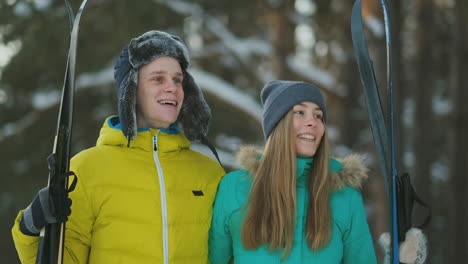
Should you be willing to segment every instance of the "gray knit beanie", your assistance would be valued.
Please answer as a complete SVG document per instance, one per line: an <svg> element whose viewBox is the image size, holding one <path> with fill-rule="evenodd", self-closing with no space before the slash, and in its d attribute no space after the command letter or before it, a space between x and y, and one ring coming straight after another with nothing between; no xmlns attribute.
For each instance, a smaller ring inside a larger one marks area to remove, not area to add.
<svg viewBox="0 0 468 264"><path fill-rule="evenodd" d="M263 118L263 133L266 140L281 119L293 106L303 102L311 102L317 104L323 112L323 119L326 123L327 115L324 100L319 88L307 83L294 81L275 80L270 82L265 85L261 92L261 101L264 107Z"/></svg>
<svg viewBox="0 0 468 264"><path fill-rule="evenodd" d="M138 84L138 74L140 67L145 65L161 57L172 57L178 61L182 70L184 76L183 80L184 100L177 121L178 125L182 128L187 138L192 141L197 141L207 134L209 122L211 118L211 112L209 107L205 101L201 91L195 82L193 78L187 71L190 61L187 49L185 45L179 37L171 35L165 32L153 30L145 33L137 38L132 39L130 43L122 49L121 53L114 66L114 77L116 81L118 90L118 107L119 117L123 133L128 140L134 140L137 134L136 113L136 91Z"/></svg>

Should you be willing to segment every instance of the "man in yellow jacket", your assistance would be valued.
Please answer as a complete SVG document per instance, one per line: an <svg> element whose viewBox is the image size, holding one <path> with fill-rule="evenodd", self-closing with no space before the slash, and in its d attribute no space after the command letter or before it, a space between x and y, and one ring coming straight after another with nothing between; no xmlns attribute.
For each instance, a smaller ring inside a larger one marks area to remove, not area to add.
<svg viewBox="0 0 468 264"><path fill-rule="evenodd" d="M78 183L74 191L68 195L72 202L71 212L65 212L64 219L69 215L65 235L64 263L172 263L208 263L208 233L211 221L213 202L218 184L224 172L221 166L210 158L189 149L191 141L201 140L206 134L211 114L201 92L188 72L189 58L186 47L178 37L159 31L150 31L131 41L129 45L124 47L116 63L114 74L118 87L119 115L107 118L101 130L96 146L78 153L71 161L70 168L78 176ZM51 215L47 197L49 188L43 188L27 208L19 213L12 231L15 245L22 263L35 263L40 230L45 224L63 220Z"/></svg>

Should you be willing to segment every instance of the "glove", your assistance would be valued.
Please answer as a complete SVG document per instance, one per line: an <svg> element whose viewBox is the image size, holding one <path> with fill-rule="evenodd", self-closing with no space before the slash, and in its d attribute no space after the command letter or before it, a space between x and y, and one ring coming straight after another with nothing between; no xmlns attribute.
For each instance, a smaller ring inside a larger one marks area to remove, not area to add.
<svg viewBox="0 0 468 264"><path fill-rule="evenodd" d="M406 264L422 264L425 262L427 255L427 240L421 229L416 228L412 228L406 232L404 241L400 243L399 248L399 262ZM385 254L384 261L385 264L390 264L390 252L391 254L390 246L391 240L390 236L388 232L381 234L379 239L379 243L381 247Z"/></svg>
<svg viewBox="0 0 468 264"><path fill-rule="evenodd" d="M66 191L64 195L54 195L53 199L59 199L62 206L62 208L56 209L54 214L49 197L49 187L45 187L39 191L31 203L24 211L21 218L20 223L20 229L22 233L27 235L34 236L39 235L40 231L46 224L61 223L66 222L71 213L71 208L72 200L68 198L68 194Z"/></svg>

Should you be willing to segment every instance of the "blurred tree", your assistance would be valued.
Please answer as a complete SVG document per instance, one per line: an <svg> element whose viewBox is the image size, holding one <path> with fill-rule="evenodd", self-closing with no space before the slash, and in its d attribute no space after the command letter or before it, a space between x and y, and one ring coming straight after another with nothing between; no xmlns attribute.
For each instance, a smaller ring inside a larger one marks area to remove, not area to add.
<svg viewBox="0 0 468 264"><path fill-rule="evenodd" d="M451 70L450 81L453 100L453 111L451 119L451 124L446 131L449 141L449 176L450 188L447 194L447 199L442 203L449 206L449 215L445 223L449 223L449 232L446 232L443 240L446 241L444 248L445 252L444 262L451 263L462 261L468 259L468 211L466 207L468 203L468 196L466 190L468 187L467 175L468 171L468 108L465 101L468 97L468 90L466 85L468 68L468 22L465 16L468 11L468 4L464 1L456 1L454 8L454 22L450 30L452 34L451 39Z"/></svg>
<svg viewBox="0 0 468 264"><path fill-rule="evenodd" d="M434 5L433 1L416 1L415 3L418 28L415 31L415 37L417 52L414 58L415 76L413 93L412 95L416 104L413 140L413 147L416 160L413 169L413 182L420 197L429 204L433 204L430 191L433 186L431 174L431 167L437 157L432 152L427 149L427 142L435 142L435 133L426 133L434 127L433 101L434 87L437 79L435 65L436 56L433 51L436 37L433 33L434 26ZM415 222L420 223L425 215L419 210L415 215ZM431 245L435 245L438 243L429 235L428 240ZM428 227L432 230L432 224Z"/></svg>

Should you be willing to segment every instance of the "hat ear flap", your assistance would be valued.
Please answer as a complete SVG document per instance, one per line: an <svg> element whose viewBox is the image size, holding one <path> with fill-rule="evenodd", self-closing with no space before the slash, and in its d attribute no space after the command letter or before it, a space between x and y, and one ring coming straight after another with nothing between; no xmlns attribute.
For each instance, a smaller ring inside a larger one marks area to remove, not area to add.
<svg viewBox="0 0 468 264"><path fill-rule="evenodd" d="M183 86L184 92L184 101L177 121L183 128L185 136L191 141L199 141L207 134L208 130L209 122L211 118L211 112L209 106L205 101L202 92L195 82L193 78L189 73L185 71L184 74Z"/></svg>
<svg viewBox="0 0 468 264"><path fill-rule="evenodd" d="M124 134L128 141L136 139L137 128L136 119L136 98L137 80L138 72L132 69L129 73L127 77L124 79L119 87L118 96L119 100L118 105L118 109L121 127Z"/></svg>

